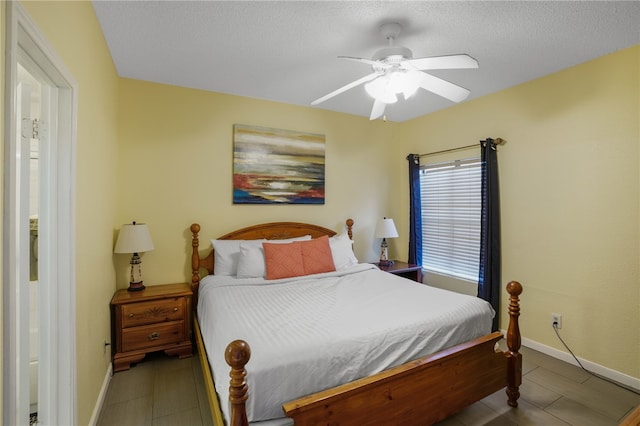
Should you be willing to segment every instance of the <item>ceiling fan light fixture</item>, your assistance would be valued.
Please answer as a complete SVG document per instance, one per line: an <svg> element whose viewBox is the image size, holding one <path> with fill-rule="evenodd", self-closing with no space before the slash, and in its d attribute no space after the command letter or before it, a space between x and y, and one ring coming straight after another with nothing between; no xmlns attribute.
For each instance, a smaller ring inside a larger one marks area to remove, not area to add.
<svg viewBox="0 0 640 426"><path fill-rule="evenodd" d="M390 90L397 94L402 93L405 99L408 99L416 93L420 86L420 82L419 75L417 75L412 71L403 71L399 70L392 73L389 77L389 82Z"/></svg>
<svg viewBox="0 0 640 426"><path fill-rule="evenodd" d="M396 103L398 99L397 95L402 93L406 100L416 93L420 86L420 75L413 71L395 70L377 78L365 85L365 89L370 96L377 100L386 104Z"/></svg>
<svg viewBox="0 0 640 426"><path fill-rule="evenodd" d="M386 104L391 104L397 102L397 98L396 93L391 89L390 80L389 76L385 75L386 76L381 76L366 84L365 85L365 89L368 94L375 99Z"/></svg>

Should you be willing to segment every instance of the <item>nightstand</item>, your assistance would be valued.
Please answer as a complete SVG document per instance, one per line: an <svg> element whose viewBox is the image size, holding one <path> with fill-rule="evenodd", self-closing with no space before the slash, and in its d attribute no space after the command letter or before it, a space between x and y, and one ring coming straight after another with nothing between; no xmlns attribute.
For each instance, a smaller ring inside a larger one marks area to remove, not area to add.
<svg viewBox="0 0 640 426"><path fill-rule="evenodd" d="M422 266L417 265L395 260L392 265L386 266L382 266L377 263L376 264L381 270L397 275L416 281L423 284Z"/></svg>
<svg viewBox="0 0 640 426"><path fill-rule="evenodd" d="M111 301L113 342L115 342L114 349L113 367L115 372L129 369L131 363L139 362L150 352L164 350L167 355L177 355L181 358L192 356L191 327L191 302L192 292L190 286L185 283L152 286L148 286L142 291L131 292L123 289L117 291Z"/></svg>

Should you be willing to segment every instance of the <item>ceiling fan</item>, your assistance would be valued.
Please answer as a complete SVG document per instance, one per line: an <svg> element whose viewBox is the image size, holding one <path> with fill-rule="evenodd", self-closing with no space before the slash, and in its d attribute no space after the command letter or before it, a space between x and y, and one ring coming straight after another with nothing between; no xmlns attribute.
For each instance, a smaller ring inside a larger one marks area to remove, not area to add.
<svg viewBox="0 0 640 426"><path fill-rule="evenodd" d="M371 65L373 72L313 101L310 105L316 105L357 86L365 83L365 90L375 99L369 120L377 119L383 115L387 104L395 103L401 93L406 100L413 95L420 87L454 102L459 102L465 99L470 94L470 90L424 72L424 70L447 69L465 69L478 68L478 62L473 58L465 54L419 58L414 59L411 50L405 47L394 45L395 40L402 30L402 26L397 23L385 23L379 28L382 34L388 42L388 47L382 48L376 51L371 59L345 56L339 56L338 58L364 63Z"/></svg>

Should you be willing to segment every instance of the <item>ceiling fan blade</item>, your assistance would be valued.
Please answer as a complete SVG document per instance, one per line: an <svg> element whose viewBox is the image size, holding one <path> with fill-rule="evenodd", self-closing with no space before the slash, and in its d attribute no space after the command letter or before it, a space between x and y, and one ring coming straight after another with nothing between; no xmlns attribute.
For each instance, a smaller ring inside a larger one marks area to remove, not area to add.
<svg viewBox="0 0 640 426"><path fill-rule="evenodd" d="M385 109L386 105L385 103L378 100L375 100L373 106L370 117L370 120L374 120L382 116L383 116Z"/></svg>
<svg viewBox="0 0 640 426"><path fill-rule="evenodd" d="M311 105L316 105L325 101L352 88L367 82L379 76L379 73L373 73L352 82L334 91L311 102Z"/></svg>
<svg viewBox="0 0 640 426"><path fill-rule="evenodd" d="M440 96L455 102L459 102L467 98L470 93L468 89L462 87L454 84L442 79L420 71L421 76L419 81L420 86L426 90L434 93Z"/></svg>
<svg viewBox="0 0 640 426"><path fill-rule="evenodd" d="M357 62L368 64L372 66L383 68L388 68L392 66L390 65L380 61L372 60L363 58L344 56L338 56L339 59L345 59Z"/></svg>
<svg viewBox="0 0 640 426"><path fill-rule="evenodd" d="M454 55L432 57L411 59L402 62L402 68L424 70L445 69L467 69L478 68L478 64L477 60L465 54L460 54Z"/></svg>

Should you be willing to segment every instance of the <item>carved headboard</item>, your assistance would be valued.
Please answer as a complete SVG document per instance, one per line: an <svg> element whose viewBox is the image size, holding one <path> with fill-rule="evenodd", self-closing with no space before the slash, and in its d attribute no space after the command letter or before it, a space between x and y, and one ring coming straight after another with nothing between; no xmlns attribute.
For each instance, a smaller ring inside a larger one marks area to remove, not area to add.
<svg viewBox="0 0 640 426"><path fill-rule="evenodd" d="M313 239L325 235L330 237L337 234L335 231L318 225L298 222L270 222L251 226L230 232L218 238L224 240L250 240L261 239L274 240L298 237L306 235L311 235ZM197 306L197 292L200 280L200 269L205 269L209 274L213 274L214 270L214 253L213 249L204 257L200 257L199 250L199 233L201 229L200 224L194 223L190 228L192 235L192 256L191 260L192 270L192 288L194 295L194 306ZM351 218L346 220L347 231L350 239L352 239L352 229L354 222Z"/></svg>

